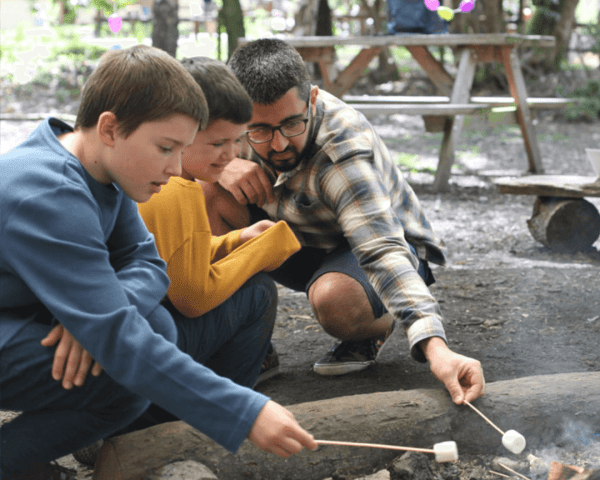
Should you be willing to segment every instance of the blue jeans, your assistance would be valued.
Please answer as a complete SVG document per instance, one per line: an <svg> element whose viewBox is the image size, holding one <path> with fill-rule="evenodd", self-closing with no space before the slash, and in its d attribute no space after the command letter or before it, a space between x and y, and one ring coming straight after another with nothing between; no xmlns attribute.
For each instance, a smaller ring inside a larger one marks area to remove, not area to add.
<svg viewBox="0 0 600 480"><path fill-rule="evenodd" d="M266 356L275 322L277 310L277 289L273 280L266 273L259 273L250 279L235 293L223 303L212 310L196 318L186 318L168 300L164 304L175 320L178 332L177 344L180 349L221 376L226 377L243 386L253 388L259 376L262 362ZM140 418L116 434L122 434L143 429L161 423L178 420L177 418L157 405L152 404Z"/></svg>
<svg viewBox="0 0 600 480"><path fill-rule="evenodd" d="M0 428L0 479L38 463L45 463L83 448L100 439L106 438L128 427L148 409L149 402L116 383L104 372L98 377L88 377L84 385L68 391L63 389L60 383L52 379L51 372L55 349L41 346L40 342L51 329L50 325L34 323L21 330L0 352L0 408L24 412L15 419ZM260 367L268 349L276 315L277 303L277 288L268 275L260 273L253 277L225 302L206 314L194 319L183 317L169 304L157 307L147 319L154 329L202 364L242 385L252 387L258 378Z"/></svg>

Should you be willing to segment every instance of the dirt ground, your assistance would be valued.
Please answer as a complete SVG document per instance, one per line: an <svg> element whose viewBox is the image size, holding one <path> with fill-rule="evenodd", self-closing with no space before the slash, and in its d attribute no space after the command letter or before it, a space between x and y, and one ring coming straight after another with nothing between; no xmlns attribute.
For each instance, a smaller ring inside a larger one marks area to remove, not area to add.
<svg viewBox="0 0 600 480"><path fill-rule="evenodd" d="M478 119L466 127L457 146L457 160L451 181L451 191L443 194L432 193L430 186L434 176L426 170L436 166L441 134L425 133L420 117L399 116L372 119L391 151L403 165L405 176L418 194L429 220L448 246L449 258L447 267L432 266L437 282L431 288L445 315L447 336L452 349L482 361L487 382L543 374L600 370L600 240L585 252L559 252L550 250L535 241L527 229L526 220L531 217L534 197L498 194L493 183L495 177L523 173L528 167L519 129L514 125L493 124ZM430 373L427 365L417 363L409 357L406 338L401 329L391 338L375 367L360 373L339 377L321 377L312 372L312 365L330 349L334 340L322 331L313 316L305 295L281 287L278 318L273 338L281 363L282 374L258 386L258 390L284 405L348 395L419 388L443 388ZM584 148L600 146L600 123L569 123L549 115L537 114L536 129L546 173L593 175L585 157ZM39 122L1 122L1 153L21 142ZM89 478L91 472L80 467L81 478ZM591 202L600 208L600 198L589 198Z"/></svg>

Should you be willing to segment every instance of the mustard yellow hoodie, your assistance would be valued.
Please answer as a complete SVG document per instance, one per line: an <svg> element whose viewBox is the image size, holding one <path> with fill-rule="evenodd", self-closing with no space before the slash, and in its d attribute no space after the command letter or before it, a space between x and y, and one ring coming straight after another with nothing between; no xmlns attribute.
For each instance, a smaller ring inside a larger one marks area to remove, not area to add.
<svg viewBox="0 0 600 480"><path fill-rule="evenodd" d="M147 202L137 205L142 217L155 240L159 254L167 264L167 273L171 282L166 296L183 315L191 318L199 316L216 307L228 298L252 276L262 270L276 268L301 247L294 234L285 222L281 221L258 236L244 243L240 239L241 229L218 237L213 236L210 229L203 190L198 183L175 177Z"/></svg>

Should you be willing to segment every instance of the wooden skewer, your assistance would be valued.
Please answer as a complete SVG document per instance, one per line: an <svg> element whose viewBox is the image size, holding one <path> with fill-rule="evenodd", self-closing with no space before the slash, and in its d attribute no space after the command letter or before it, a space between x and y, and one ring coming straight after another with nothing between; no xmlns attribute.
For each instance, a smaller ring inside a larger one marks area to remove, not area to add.
<svg viewBox="0 0 600 480"><path fill-rule="evenodd" d="M530 480L529 478L519 473L505 465L499 462L498 463L498 464L510 472L525 480Z"/></svg>
<svg viewBox="0 0 600 480"><path fill-rule="evenodd" d="M506 478L510 478L510 476L505 474L501 473L491 470L489 470L489 472L495 475L500 476Z"/></svg>
<svg viewBox="0 0 600 480"><path fill-rule="evenodd" d="M383 444L361 443L338 441L315 440L317 444L331 445L346 446L365 447L372 448L377 448L395 450L409 451L427 453L435 453L434 449L428 449L408 447L388 445Z"/></svg>
<svg viewBox="0 0 600 480"><path fill-rule="evenodd" d="M485 420L503 436L505 432L503 431L498 427L481 412L475 407L470 403L468 401L464 400L465 405L466 404L482 417Z"/></svg>

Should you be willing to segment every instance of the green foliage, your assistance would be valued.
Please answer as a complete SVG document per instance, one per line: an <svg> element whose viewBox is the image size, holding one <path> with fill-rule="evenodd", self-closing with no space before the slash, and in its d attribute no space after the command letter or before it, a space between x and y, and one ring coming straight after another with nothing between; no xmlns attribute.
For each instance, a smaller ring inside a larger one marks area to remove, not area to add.
<svg viewBox="0 0 600 480"><path fill-rule="evenodd" d="M590 79L584 87L577 88L571 96L575 101L573 105L569 106L566 112L566 116L568 120L581 120L592 121L600 116L600 80Z"/></svg>
<svg viewBox="0 0 600 480"><path fill-rule="evenodd" d="M100 57L108 48L83 42L78 36L72 38L63 45L57 45L52 47L52 57L48 60L54 60L63 55L67 57L69 61L76 62L80 62L86 60L97 61Z"/></svg>
<svg viewBox="0 0 600 480"><path fill-rule="evenodd" d="M137 1L135 0L114 0L116 1L108 0L91 0L89 5L98 10L103 11L106 16L107 16L113 13L115 8L115 2L117 10L133 4Z"/></svg>
<svg viewBox="0 0 600 480"><path fill-rule="evenodd" d="M596 43L591 47L590 51L593 53L600 54L600 24L589 24L584 29L584 33L593 37Z"/></svg>
<svg viewBox="0 0 600 480"><path fill-rule="evenodd" d="M152 38L152 23L145 24L142 22L135 22L132 34L140 44L146 38Z"/></svg>
<svg viewBox="0 0 600 480"><path fill-rule="evenodd" d="M427 166L420 166L419 163L420 156L418 154L404 153L397 152L394 156L394 163L400 167L402 171L407 171L412 173L416 173L420 172L425 173L435 173L435 168Z"/></svg>

